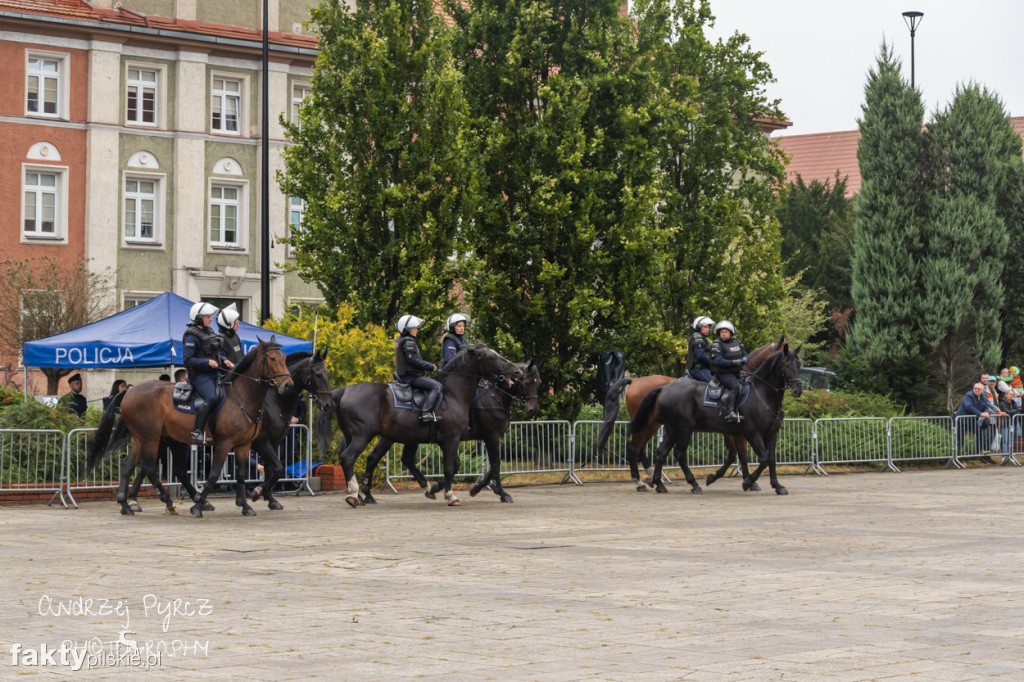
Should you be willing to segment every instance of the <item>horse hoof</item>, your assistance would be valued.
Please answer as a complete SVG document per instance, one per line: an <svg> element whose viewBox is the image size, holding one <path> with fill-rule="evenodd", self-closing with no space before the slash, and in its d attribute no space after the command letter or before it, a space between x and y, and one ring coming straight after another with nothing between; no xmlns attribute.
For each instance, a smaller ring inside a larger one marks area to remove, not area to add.
<svg viewBox="0 0 1024 682"><path fill-rule="evenodd" d="M363 505L373 504L377 504L377 501L371 494L367 493L362 499Z"/></svg>
<svg viewBox="0 0 1024 682"><path fill-rule="evenodd" d="M447 506L452 507L458 507L462 506L462 505L461 501L456 498L451 499L453 500L448 501Z"/></svg>
<svg viewBox="0 0 1024 682"><path fill-rule="evenodd" d="M702 494L703 492L702 488L698 485L696 485L691 488L691 493L697 495Z"/></svg>
<svg viewBox="0 0 1024 682"><path fill-rule="evenodd" d="M262 493L262 488L258 485L252 492L250 496L251 501L255 502L259 500L260 496Z"/></svg>
<svg viewBox="0 0 1024 682"><path fill-rule="evenodd" d="M788 491L785 487L780 486L774 490L779 495L788 495Z"/></svg>
<svg viewBox="0 0 1024 682"><path fill-rule="evenodd" d="M656 487L655 486L655 491L658 493L665 494L668 492L666 487L661 483L658 483Z"/></svg>
<svg viewBox="0 0 1024 682"><path fill-rule="evenodd" d="M433 500L437 499L435 493L428 489L425 493L425 497L429 499Z"/></svg>
<svg viewBox="0 0 1024 682"><path fill-rule="evenodd" d="M755 482L752 482L750 486L749 491L752 492L757 492L761 490L760 486Z"/></svg>
<svg viewBox="0 0 1024 682"><path fill-rule="evenodd" d="M276 511L279 511L284 509L280 502L276 500L271 500L268 504L268 509Z"/></svg>
<svg viewBox="0 0 1024 682"><path fill-rule="evenodd" d="M654 483L653 478L649 476L649 477L645 478L643 483L649 487L654 487Z"/></svg>
<svg viewBox="0 0 1024 682"><path fill-rule="evenodd" d="M356 508L360 505L360 501L358 497L354 496L347 496L346 501L351 508Z"/></svg>
<svg viewBox="0 0 1024 682"><path fill-rule="evenodd" d="M250 507L244 507L241 512L243 516L249 517L253 517L257 515L255 511Z"/></svg>
<svg viewBox="0 0 1024 682"><path fill-rule="evenodd" d="M210 503L206 501L203 505L202 510L205 511L213 511L215 510L214 506Z"/></svg>
<svg viewBox="0 0 1024 682"><path fill-rule="evenodd" d="M174 506L165 509L165 514L168 515L178 515L178 509Z"/></svg>
<svg viewBox="0 0 1024 682"><path fill-rule="evenodd" d="M191 514L194 518L202 518L203 514L203 509L199 505L195 505L189 509Z"/></svg>
<svg viewBox="0 0 1024 682"><path fill-rule="evenodd" d="M130 509L132 508L125 506L127 507L122 507L121 512L122 515L128 516L135 515L135 512Z"/></svg>
<svg viewBox="0 0 1024 682"><path fill-rule="evenodd" d="M142 512L142 508L141 507L137 501L131 501L128 506L134 512Z"/></svg>
<svg viewBox="0 0 1024 682"><path fill-rule="evenodd" d="M709 474L706 479L706 485L709 486L714 483L716 479L714 475L715 474Z"/></svg>
<svg viewBox="0 0 1024 682"><path fill-rule="evenodd" d="M471 488L469 493L471 497L476 497L479 493L481 490L481 488L475 485Z"/></svg>
<svg viewBox="0 0 1024 682"><path fill-rule="evenodd" d="M513 497L507 494L503 494L500 498L501 503L512 503L514 502Z"/></svg>

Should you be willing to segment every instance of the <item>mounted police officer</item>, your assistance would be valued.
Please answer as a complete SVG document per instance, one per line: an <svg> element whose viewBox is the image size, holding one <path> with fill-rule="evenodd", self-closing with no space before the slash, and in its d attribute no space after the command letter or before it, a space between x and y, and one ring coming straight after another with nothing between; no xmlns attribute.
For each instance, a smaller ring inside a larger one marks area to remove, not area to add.
<svg viewBox="0 0 1024 682"><path fill-rule="evenodd" d="M694 331L689 342L687 356L687 369L690 377L699 381L708 382L712 380L710 352L710 345L708 339L708 335L714 322L709 317L701 316L695 319L692 324Z"/></svg>
<svg viewBox="0 0 1024 682"><path fill-rule="evenodd" d="M429 391L420 414L420 421L427 422L440 421L431 409L441 393L442 387L440 383L424 376L425 371L437 371L437 366L424 360L421 356L416 337L423 320L413 315L404 315L398 321L396 327L400 334L395 343L396 372L400 380L414 387L422 388Z"/></svg>
<svg viewBox="0 0 1024 682"><path fill-rule="evenodd" d="M190 310L191 323L187 326L183 339L183 363L189 374L189 380L193 387L205 402L196 412L195 424L191 436L191 442L199 445L208 443L204 431L209 414L217 397L216 385L218 377L217 369L222 361L229 367L235 366L222 355L223 339L210 328L212 316L218 314L218 309L210 303L201 302L194 304Z"/></svg>
<svg viewBox="0 0 1024 682"><path fill-rule="evenodd" d="M221 310L216 318L219 331L224 340L223 356L234 365L239 363L244 356L241 341L237 333L240 316L233 302L231 305Z"/></svg>
<svg viewBox="0 0 1024 682"><path fill-rule="evenodd" d="M455 356L462 349L469 347L464 335L469 320L468 316L462 313L454 313L447 318L445 325L446 334L442 342L442 359L441 368L445 367Z"/></svg>
<svg viewBox="0 0 1024 682"><path fill-rule="evenodd" d="M734 336L735 328L733 324L725 319L715 325L716 340L712 343L710 352L711 362L711 370L727 390L722 399L723 408L727 410L725 421L730 422L739 422L743 417L736 412L736 404L739 393L740 383L738 376L742 367L748 362L748 355L739 339Z"/></svg>

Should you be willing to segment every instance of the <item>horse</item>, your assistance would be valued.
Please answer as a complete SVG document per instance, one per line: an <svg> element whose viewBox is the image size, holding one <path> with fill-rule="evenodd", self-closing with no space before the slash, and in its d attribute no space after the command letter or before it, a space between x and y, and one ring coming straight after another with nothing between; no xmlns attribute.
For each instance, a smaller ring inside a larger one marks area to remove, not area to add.
<svg viewBox="0 0 1024 682"><path fill-rule="evenodd" d="M786 388L795 398L802 394L799 355L802 345L794 351L789 350L787 343L781 349L771 354L757 370L750 374L750 394L740 410L744 420L738 423L726 422L718 406L708 407L703 404L707 383L694 381L678 382L654 389L645 397L630 424L631 435L647 430L656 409L665 427L665 437L656 452L653 479L658 492L665 492L660 479L663 466L669 452L674 446L681 466L685 466L686 454L693 432L697 430L741 436L750 443L758 457L759 465L753 473L743 477L743 490L749 490L767 466L771 484L779 496L789 493L777 480L775 448L777 435L783 421L782 399Z"/></svg>
<svg viewBox="0 0 1024 682"><path fill-rule="evenodd" d="M632 419L644 398L654 389L680 380L674 377L662 375L650 375L633 379L625 378L619 380L609 387L605 401L602 425L595 450L595 457L607 451L607 442L612 432L619 408L620 395L626 387L626 401L628 414ZM653 486L653 471L651 463L645 452L646 444L657 432L661 424L656 414L649 424L649 428L633 436L627 447L627 460L630 466L632 480L638 491L646 491L649 485ZM732 462L738 459L744 479L748 477L747 444L743 437L723 434L727 454L721 467L715 473L707 475L706 486L723 477ZM743 370L748 373L755 371L771 354L786 344L786 337L782 336L779 340L758 348L751 353ZM680 461L677 452L677 459L681 462L684 475L694 494L700 494L702 490L690 471L684 459ZM648 478L646 482L640 482L637 459L642 459ZM761 488L755 483L749 490L757 492Z"/></svg>
<svg viewBox="0 0 1024 682"><path fill-rule="evenodd" d="M173 406L174 385L164 381L154 380L139 384L128 390L119 403L122 421L116 433L114 427L116 415L112 406L104 413L93 439L86 463L86 473L90 472L109 453L126 440L125 429L134 437L134 443L122 466L117 497L123 515L135 514L127 503L128 481L132 471L139 465L153 484L170 514L175 509L171 497L159 478L156 465L160 443L165 436L182 443L189 441L194 421L193 415L181 412ZM212 471L201 493L194 496L190 512L195 517L201 517L209 492L214 489L229 451L234 450L238 459L245 459L260 428L264 402L269 388L274 386L281 396L292 389L293 383L280 347L273 336L270 342L260 341L225 378L226 392L222 407L216 416L216 433ZM236 502L246 517L256 515L246 500L244 479L236 482Z"/></svg>
<svg viewBox="0 0 1024 682"><path fill-rule="evenodd" d="M480 382L479 395L471 406L469 429L460 436L460 441L482 440L485 444L489 462L489 470L479 478L470 489L470 496L474 497L489 484L502 503L512 503L514 498L502 488L500 471L501 465L500 440L507 431L511 422L511 405L514 400L521 400L525 405L527 417L534 418L539 412L539 392L541 380L537 366L530 361L525 363L513 363L522 373L522 379L514 382L507 388L486 380ZM360 490L365 504L376 504L376 499L372 496L373 476L380 461L392 446L392 441L381 438L368 456ZM427 497L434 499L435 492L429 492L430 483L417 464L416 455L418 443L408 442L403 447L402 462L422 488L428 489Z"/></svg>
<svg viewBox="0 0 1024 682"><path fill-rule="evenodd" d="M314 355L304 350L286 355L286 363L294 383L294 390L282 396L275 392L267 392L260 432L252 444L252 449L261 455L265 466L265 481L253 491L252 501L256 502L261 494L267 500L269 510L280 510L284 507L272 496L273 487L285 472L277 453L278 447L290 428L290 417L304 390L315 397L322 411L329 411L333 405L328 373L324 364L325 357L318 352ZM191 482L187 468L190 445L164 437L159 450L171 449L174 474L192 500L199 493ZM144 475L137 475L129 493L128 502L133 511L140 512L141 508L137 501L137 494L145 479ZM207 502L203 507L203 511L213 511L213 505ZM236 472L243 460L236 458Z"/></svg>
<svg viewBox="0 0 1024 682"><path fill-rule="evenodd" d="M516 382L522 378L522 370L497 353L478 343L459 352L435 377L443 386L443 404L435 411L441 421L426 423L419 421L419 410L396 407L390 388L385 384L365 382L335 390L332 395L335 401L334 414L342 430L345 446L338 457L348 484L346 501L353 508L364 505L354 470L356 459L370 441L377 435L392 442L411 443L439 443L443 454L444 480L429 488L426 495L433 500L434 493L443 490L448 506L460 506L461 502L450 489L458 468L458 443L469 424L470 408L480 379L510 379ZM318 421L318 431L322 433L330 422L322 416Z"/></svg>

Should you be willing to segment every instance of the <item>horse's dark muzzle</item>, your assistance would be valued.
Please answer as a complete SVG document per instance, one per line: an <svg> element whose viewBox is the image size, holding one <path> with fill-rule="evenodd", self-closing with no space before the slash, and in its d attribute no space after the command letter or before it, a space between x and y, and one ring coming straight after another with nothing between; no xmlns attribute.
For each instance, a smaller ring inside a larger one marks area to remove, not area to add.
<svg viewBox="0 0 1024 682"><path fill-rule="evenodd" d="M295 389L294 388L294 380L290 377L285 377L285 378L277 382L277 391L280 396L283 396Z"/></svg>

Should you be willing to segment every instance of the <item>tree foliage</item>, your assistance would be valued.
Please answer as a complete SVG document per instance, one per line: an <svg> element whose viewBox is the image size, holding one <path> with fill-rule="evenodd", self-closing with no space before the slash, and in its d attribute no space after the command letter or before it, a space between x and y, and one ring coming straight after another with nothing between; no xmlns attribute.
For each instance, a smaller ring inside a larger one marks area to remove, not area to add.
<svg viewBox="0 0 1024 682"><path fill-rule="evenodd" d="M451 31L432 3L413 0L357 0L353 8L341 0L326 0L310 12L321 33L320 51L315 68L312 97L301 109L299 126L283 121L294 144L285 150L285 172L278 178L284 192L309 201L300 227L290 236L300 275L320 288L332 308L344 301L352 303L356 322L386 325L408 310L426 318L442 314L457 276L453 256L458 249L459 226L467 214L472 188L467 159L469 147L464 135L465 104L461 76L451 59Z"/></svg>
<svg viewBox="0 0 1024 682"><path fill-rule="evenodd" d="M17 356L26 342L62 333L96 321L117 312L112 291L112 278L108 272L90 272L87 261L61 262L54 258L44 257L24 260L6 259L0 262L0 353L9 356ZM57 394L59 379L74 370L67 368L42 368L47 380L47 394Z"/></svg>

